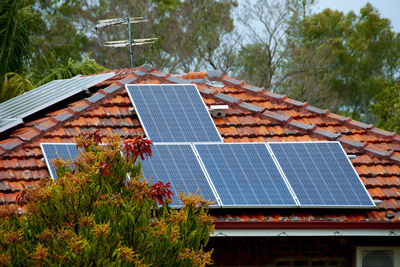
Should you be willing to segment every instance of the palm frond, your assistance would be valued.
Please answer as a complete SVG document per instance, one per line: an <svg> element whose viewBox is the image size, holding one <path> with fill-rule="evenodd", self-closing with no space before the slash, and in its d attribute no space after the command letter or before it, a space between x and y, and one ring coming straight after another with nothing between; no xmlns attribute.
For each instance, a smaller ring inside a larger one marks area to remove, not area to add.
<svg viewBox="0 0 400 267"><path fill-rule="evenodd" d="M10 72L5 75L4 78L2 85L0 88L0 102L2 102L17 96L33 89L35 86L29 74L19 74L14 72Z"/></svg>

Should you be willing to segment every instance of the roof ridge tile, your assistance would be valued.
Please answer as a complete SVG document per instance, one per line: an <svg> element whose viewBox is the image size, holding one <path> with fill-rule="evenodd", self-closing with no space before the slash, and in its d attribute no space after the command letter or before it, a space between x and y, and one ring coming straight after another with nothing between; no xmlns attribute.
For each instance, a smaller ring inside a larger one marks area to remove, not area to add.
<svg viewBox="0 0 400 267"><path fill-rule="evenodd" d="M78 113L79 113L84 110L88 108L90 106L91 102L89 101L85 98L86 99L83 99L79 101L72 104L71 104L70 108L74 111ZM80 104L84 104L82 106L78 107Z"/></svg>
<svg viewBox="0 0 400 267"><path fill-rule="evenodd" d="M264 111L262 114L267 117L275 120L281 122L290 122L292 119L292 117L290 116L283 115L276 112L270 111L266 110L268 111Z"/></svg>
<svg viewBox="0 0 400 267"><path fill-rule="evenodd" d="M341 137L337 139L339 141L344 144L361 149L365 147L366 145L367 147L367 143L359 142L343 136L341 136Z"/></svg>
<svg viewBox="0 0 400 267"><path fill-rule="evenodd" d="M229 103L238 103L243 100L242 99L236 98L223 93L218 92L218 93L214 95L214 97Z"/></svg>
<svg viewBox="0 0 400 267"><path fill-rule="evenodd" d="M264 88L262 88L250 85L246 83L244 83L241 87L246 90L258 93L259 92L265 91L264 90Z"/></svg>
<svg viewBox="0 0 400 267"><path fill-rule="evenodd" d="M147 73L139 69L135 70L132 72L135 73L137 75L142 77L146 75Z"/></svg>
<svg viewBox="0 0 400 267"><path fill-rule="evenodd" d="M294 127L302 129L307 131L311 131L317 127L315 124L309 124L302 122L294 120L293 120L288 123L290 126L294 126Z"/></svg>
<svg viewBox="0 0 400 267"><path fill-rule="evenodd" d="M113 82L115 83L113 83L107 87L102 90L109 94L111 94L120 89L124 87L122 86L118 83Z"/></svg>
<svg viewBox="0 0 400 267"><path fill-rule="evenodd" d="M223 76L225 76L223 72L216 70L209 70L211 71L207 71L207 76L210 78L219 78Z"/></svg>
<svg viewBox="0 0 400 267"><path fill-rule="evenodd" d="M313 130L314 133L320 135L324 137L332 140L336 140L340 135L341 137L341 133L335 133L331 131L323 130L318 130L317 129Z"/></svg>
<svg viewBox="0 0 400 267"><path fill-rule="evenodd" d="M363 129L368 130L374 128L375 126L371 124L367 124L356 120L350 119L351 120L347 120L346 123L348 125L354 126L354 127Z"/></svg>
<svg viewBox="0 0 400 267"><path fill-rule="evenodd" d="M328 117L332 119L336 120L342 123L345 123L353 119L349 117L345 117L335 113L330 112L330 113L327 114L327 118Z"/></svg>
<svg viewBox="0 0 400 267"><path fill-rule="evenodd" d="M263 95L264 95L275 100L279 100L282 101L286 99L287 97L286 95L282 95L268 91L264 92Z"/></svg>
<svg viewBox="0 0 400 267"><path fill-rule="evenodd" d="M244 84L244 81L242 81L226 76L223 79L222 77L222 81L224 81L234 85L240 85Z"/></svg>
<svg viewBox="0 0 400 267"><path fill-rule="evenodd" d="M376 127L374 127L370 129L369 128L369 132L373 133L380 136L392 138L393 139L396 135L396 133L394 132L390 132Z"/></svg>
<svg viewBox="0 0 400 267"><path fill-rule="evenodd" d="M61 112L55 116L53 118L60 122L62 122L69 119L69 118L73 117L76 112L69 108L64 108L62 112Z"/></svg>
<svg viewBox="0 0 400 267"><path fill-rule="evenodd" d="M9 151L20 145L24 143L24 141L18 138L14 137L15 138L10 138L6 139L1 142L0 143L0 147L6 150L7 151ZM4 142L7 141L8 139L8 142Z"/></svg>
<svg viewBox="0 0 400 267"><path fill-rule="evenodd" d="M128 76L121 80L119 80L120 83L126 85L124 84L129 84L137 80L137 78L138 80L137 75L133 75L132 74L128 75Z"/></svg>
<svg viewBox="0 0 400 267"><path fill-rule="evenodd" d="M308 104L307 102L303 102L292 99L292 98L287 97L282 101L285 103L289 105L301 108L305 108L309 105Z"/></svg>
<svg viewBox="0 0 400 267"><path fill-rule="evenodd" d="M91 96L87 98L86 98L89 102L93 103L97 102L105 97L106 95L100 92L97 92Z"/></svg>
<svg viewBox="0 0 400 267"><path fill-rule="evenodd" d="M173 83L180 84L190 84L190 82L184 79L171 75L172 76L167 77L166 80Z"/></svg>
<svg viewBox="0 0 400 267"><path fill-rule="evenodd" d="M159 70L154 69L151 73L150 71L150 75L160 78L164 78L170 76L170 74L168 73L157 71Z"/></svg>
<svg viewBox="0 0 400 267"><path fill-rule="evenodd" d="M307 111L308 109L308 111L322 115L326 115L330 113L330 110L328 109L323 109L310 105L309 104L306 108Z"/></svg>
<svg viewBox="0 0 400 267"><path fill-rule="evenodd" d="M264 108L262 108L258 106L242 101L239 105L240 107L244 108L253 112L258 112L256 113L262 112L266 109Z"/></svg>
<svg viewBox="0 0 400 267"><path fill-rule="evenodd" d="M155 69L152 65L146 63L139 67L140 68L141 68L148 72L149 72Z"/></svg>

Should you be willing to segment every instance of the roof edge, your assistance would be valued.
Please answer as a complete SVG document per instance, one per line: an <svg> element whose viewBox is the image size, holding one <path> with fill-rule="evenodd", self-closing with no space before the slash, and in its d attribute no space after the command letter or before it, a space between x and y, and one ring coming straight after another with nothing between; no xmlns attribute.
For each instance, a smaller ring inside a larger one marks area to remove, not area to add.
<svg viewBox="0 0 400 267"><path fill-rule="evenodd" d="M214 224L216 229L400 229L400 221L392 222L387 221L382 222L372 221L365 221L361 222L357 221L352 222L350 221L343 222L323 221L298 221L294 222L290 221L275 222L265 221L259 222L249 221L245 222L241 221L234 222L230 221L215 221Z"/></svg>

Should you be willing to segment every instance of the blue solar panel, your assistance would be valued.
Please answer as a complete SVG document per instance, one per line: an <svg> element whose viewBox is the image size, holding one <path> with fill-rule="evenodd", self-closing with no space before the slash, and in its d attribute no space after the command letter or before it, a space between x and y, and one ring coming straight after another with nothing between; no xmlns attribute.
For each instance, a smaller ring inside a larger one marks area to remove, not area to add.
<svg viewBox="0 0 400 267"><path fill-rule="evenodd" d="M267 149L266 145L261 143L222 143L220 144L195 144L195 147L216 189L224 207L233 207L250 206L259 207L296 206L296 203L289 190L285 182Z"/></svg>
<svg viewBox="0 0 400 267"><path fill-rule="evenodd" d="M206 200L216 201L216 198L196 156L190 144L155 144L152 148L153 156L141 162L142 166L143 174L146 179L151 178L151 183L154 184L159 180L165 183L171 183L171 189L174 194L173 201L170 205L177 206L181 205L180 201L178 198L178 190L186 193L187 196L190 193L195 193L197 189L199 190L198 194L202 196Z"/></svg>
<svg viewBox="0 0 400 267"><path fill-rule="evenodd" d="M42 143L41 146L46 162L50 172L52 178L55 179L56 177L56 170L51 162L52 159L61 158L64 160L67 160L73 162L75 159L79 154L79 152L76 146L76 144L70 143Z"/></svg>
<svg viewBox="0 0 400 267"><path fill-rule="evenodd" d="M222 140L200 95L195 85L186 85L126 85L126 89L138 115L147 136L154 142L221 142Z"/></svg>
<svg viewBox="0 0 400 267"><path fill-rule="evenodd" d="M306 207L374 207L373 202L342 148L338 142L318 142L298 143L267 143L271 149L284 173L299 201L301 206Z"/></svg>

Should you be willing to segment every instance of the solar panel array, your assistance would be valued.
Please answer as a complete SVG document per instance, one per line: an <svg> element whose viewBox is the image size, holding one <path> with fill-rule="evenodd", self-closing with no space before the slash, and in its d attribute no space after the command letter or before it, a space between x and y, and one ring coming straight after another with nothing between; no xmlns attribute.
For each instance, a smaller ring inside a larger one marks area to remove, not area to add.
<svg viewBox="0 0 400 267"><path fill-rule="evenodd" d="M60 80L55 80L48 83L2 103L0 103L0 117L3 121L0 121L0 132L4 131L13 127L18 123L23 123L22 119L70 97L91 87L116 75L113 71L109 73L107 73L96 75L83 77L79 76L70 79Z"/></svg>
<svg viewBox="0 0 400 267"><path fill-rule="evenodd" d="M135 108L142 126L148 138L155 142L221 142L222 140L210 115L195 85L191 84L179 84L169 85L165 84L151 85L146 84L142 85L126 85L127 92Z"/></svg>
<svg viewBox="0 0 400 267"><path fill-rule="evenodd" d="M333 207L362 207L369 206L373 207L374 205L368 193L350 162L341 145L337 142L319 142L309 143L294 142L292 143L267 143L271 149L299 201L300 206L305 207L322 207L326 206Z"/></svg>
<svg viewBox="0 0 400 267"><path fill-rule="evenodd" d="M74 143L41 143L41 147L48 167L52 178L55 179L57 175L56 174L56 170L54 166L51 162L51 160L59 158L68 161L73 162L79 154L79 150L78 149Z"/></svg>
<svg viewBox="0 0 400 267"><path fill-rule="evenodd" d="M375 207L372 200L343 150L338 142L310 142L306 143L239 143L154 144L152 157L142 162L144 177L148 178L152 177L153 184L159 180L171 183L173 193L178 196L178 189L186 193L198 191L204 198L216 202L215 206L230 207L327 207L336 208L371 208ZM58 156L70 157L76 155L77 151L74 145L65 146L61 144L41 144L48 164L50 159ZM179 200L175 197L172 202L172 206L180 206ZM55 177L54 169L49 164L53 179Z"/></svg>

